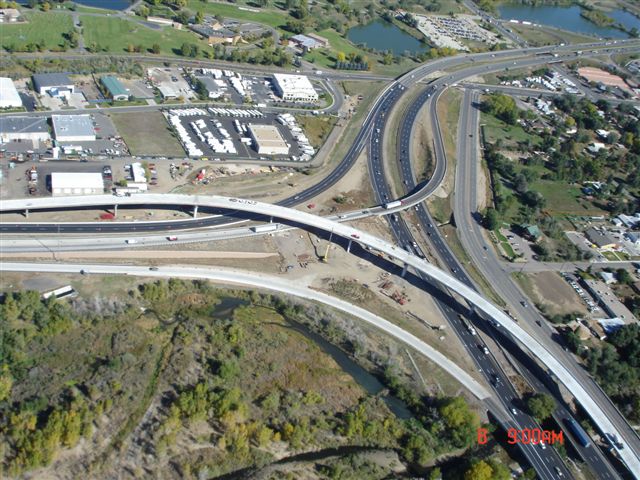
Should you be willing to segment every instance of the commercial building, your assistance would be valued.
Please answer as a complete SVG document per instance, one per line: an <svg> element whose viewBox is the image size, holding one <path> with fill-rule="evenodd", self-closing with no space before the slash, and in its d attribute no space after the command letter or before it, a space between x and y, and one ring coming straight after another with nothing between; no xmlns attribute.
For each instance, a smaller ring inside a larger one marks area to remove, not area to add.
<svg viewBox="0 0 640 480"><path fill-rule="evenodd" d="M606 313L612 318L621 320L626 324L638 321L633 314L617 297L608 285L601 281L597 280L583 280L587 290L594 298Z"/></svg>
<svg viewBox="0 0 640 480"><path fill-rule="evenodd" d="M12 79L5 77L0 77L0 108L19 108L23 106L22 100L19 95L15 86Z"/></svg>
<svg viewBox="0 0 640 480"><path fill-rule="evenodd" d="M40 117L18 117L12 116L10 117L0 117L0 141L4 143L19 140L30 140L36 142L42 141L43 142L50 140L49 130L46 118Z"/></svg>
<svg viewBox="0 0 640 480"><path fill-rule="evenodd" d="M279 131L278 128L272 125L250 125L248 127L250 134L253 140L256 151L260 154L271 155L287 155L289 152L289 146L285 141Z"/></svg>
<svg viewBox="0 0 640 480"><path fill-rule="evenodd" d="M242 38L240 34L221 26L217 22L215 26L207 25L190 25L190 29L201 36L206 39L208 44L212 45L224 43L231 44L235 44Z"/></svg>
<svg viewBox="0 0 640 480"><path fill-rule="evenodd" d="M71 172L53 172L51 175L51 190L53 196L78 195L85 195L100 194L104 193L104 185L103 178L101 173Z"/></svg>
<svg viewBox="0 0 640 480"><path fill-rule="evenodd" d="M298 34L293 36L289 38L289 46L292 47L298 48L306 52L307 51L319 48L325 48L329 46L328 40L312 33L307 34Z"/></svg>
<svg viewBox="0 0 640 480"><path fill-rule="evenodd" d="M273 74L276 93L286 102L307 103L314 103L318 101L318 94L309 80L306 76L299 75L277 74Z"/></svg>
<svg viewBox="0 0 640 480"><path fill-rule="evenodd" d="M101 76L100 81L106 90L108 96L112 99L116 101L125 101L129 99L129 93L122 83L115 77L111 76Z"/></svg>
<svg viewBox="0 0 640 480"><path fill-rule="evenodd" d="M72 142L95 141L96 137L94 127L90 115L52 115L52 121L55 139L60 142Z"/></svg>
<svg viewBox="0 0 640 480"><path fill-rule="evenodd" d="M44 74L35 74L32 76L34 89L39 95L43 95L48 94L55 97L63 96L67 97L72 93L74 93L74 85L67 75L62 73L46 73Z"/></svg>

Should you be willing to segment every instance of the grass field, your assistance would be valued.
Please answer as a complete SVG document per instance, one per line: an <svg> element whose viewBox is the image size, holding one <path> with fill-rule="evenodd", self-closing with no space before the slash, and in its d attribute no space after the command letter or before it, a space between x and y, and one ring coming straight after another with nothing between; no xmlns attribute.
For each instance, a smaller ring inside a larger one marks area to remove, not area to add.
<svg viewBox="0 0 640 480"><path fill-rule="evenodd" d="M32 43L43 43L47 50L57 50L64 41L63 34L73 29L71 16L66 14L57 14L37 12L25 12L24 15L27 19L28 23L15 25L3 24L1 28L0 37L0 45L4 48L11 45L19 47Z"/></svg>
<svg viewBox="0 0 640 480"><path fill-rule="evenodd" d="M517 33L529 43L534 46L538 46L562 43L562 42L571 43L580 43L593 41L595 37L590 37L588 36L556 29L533 27L511 24L508 25L513 31Z"/></svg>
<svg viewBox="0 0 640 480"><path fill-rule="evenodd" d="M176 156L184 156L185 152L176 138L172 135L167 122L164 117L160 112L142 112L138 113L114 113L109 115L117 129L123 137L133 155L160 155L169 157Z"/></svg>
<svg viewBox="0 0 640 480"><path fill-rule="evenodd" d="M323 144L326 138L334 127L337 119L331 116L321 116L297 115L296 118L312 146L317 147Z"/></svg>
<svg viewBox="0 0 640 480"><path fill-rule="evenodd" d="M200 45L200 49L209 49L208 44L193 33L166 27L160 30L151 29L136 22L113 17L101 17L81 15L85 45L90 46L93 42L110 52L119 53L126 52L129 44L136 45L142 45L146 51L155 43L161 45L161 54L176 54L184 42Z"/></svg>
<svg viewBox="0 0 640 480"><path fill-rule="evenodd" d="M554 214L565 215L599 215L606 214L606 212L597 208L590 204L584 203L580 200L581 193L578 187L568 185L564 182L548 180L541 180L531 184L530 188L541 193L545 198L547 202L545 209L550 211Z"/></svg>
<svg viewBox="0 0 640 480"><path fill-rule="evenodd" d="M526 142L529 138L535 145L541 141L540 136L528 134L520 125L509 125L492 115L481 113L481 124L484 124L484 132L486 140L490 143L494 143L499 139L501 139L505 147L511 146L515 146L520 142Z"/></svg>
<svg viewBox="0 0 640 480"><path fill-rule="evenodd" d="M264 24L276 28L280 28L286 24L288 15L287 12L274 9L258 9L261 12L253 12L238 9L244 5L236 5L227 3L209 2L204 3L199 0L188 0L187 8L195 12L202 11L206 14L219 15L225 18L231 18L256 22ZM256 9L253 5L250 9Z"/></svg>

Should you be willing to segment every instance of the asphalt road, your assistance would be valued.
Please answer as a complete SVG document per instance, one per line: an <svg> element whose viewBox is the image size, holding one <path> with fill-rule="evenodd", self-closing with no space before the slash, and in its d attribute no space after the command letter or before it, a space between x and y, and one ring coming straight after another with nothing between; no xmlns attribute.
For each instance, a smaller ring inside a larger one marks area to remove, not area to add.
<svg viewBox="0 0 640 480"><path fill-rule="evenodd" d="M505 426L520 429L541 429L540 425L520 408L523 404L517 392L481 337L477 334L477 330L469 328L470 323L448 304L438 298L434 298L435 303L464 346L477 367L493 390L503 411L492 410L493 415L502 420ZM417 115L434 90L434 87L427 87L406 111L398 133L396 156L399 160L403 184L409 190L416 188L410 161L411 132ZM384 137L386 123L381 118L371 139L369 157L370 177L377 200L380 204L392 198L391 190L384 172L384 165L382 141ZM560 470L568 479L571 475L554 448L544 448L540 445L531 445L519 444L518 447L542 479L556 479ZM391 216L389 223L393 236L399 246L420 256L422 251L402 215L396 213ZM472 282L451 252L447 249L441 252L443 262L457 278L472 287ZM414 207L422 228L430 237L439 238L433 221L422 204ZM435 170L431 178L422 189L433 191L440 183L445 171L446 162L437 162ZM425 283L430 280L420 272L416 273ZM435 106L436 102L430 102Z"/></svg>
<svg viewBox="0 0 640 480"><path fill-rule="evenodd" d="M462 244L466 252L470 253L474 265L492 263L497 260L493 254L493 248L485 243L478 220L477 198L478 172L480 161L478 136L479 124L479 93L465 90L460 110L460 120L458 128L457 159L455 182L455 192L453 206L455 220ZM582 447L578 442L573 442L575 448L589 466L592 472L600 479L609 479L618 478L617 474L597 447L593 445L586 448ZM536 392L545 393L558 397L557 393L549 390L544 383L537 379L535 375L526 368L520 370ZM559 425L565 426L564 420L572 417L571 412L560 403L555 413ZM495 285L495 277L489 277L480 269L486 278L492 278L492 285ZM571 435L566 428L567 438L572 439ZM509 332L504 332L507 337Z"/></svg>
<svg viewBox="0 0 640 480"><path fill-rule="evenodd" d="M376 105L375 105L371 115L365 120L365 124L359 133L358 138L352 146L350 153L353 151L360 151L363 147L367 137L371 130L366 127L368 126L372 129L374 125L379 129L382 124L377 121L384 115L385 108L379 108L384 105L391 106L397 99L398 93L403 90L394 87L391 91L387 91ZM414 75L420 77L430 72L428 67L421 67L418 71L412 73L410 77L406 76L400 80L401 83L409 85L413 83ZM437 61L428 65L433 69L440 69L447 65L455 65L457 61L464 61L465 57L460 59L456 57L453 59L443 59L449 62ZM410 233L403 232L407 225L403 225L403 228L399 226L393 229L400 232L398 239L400 244L403 245L402 241L411 239ZM299 203L306 200L303 195L298 195L292 199L291 203ZM513 52L501 52L500 57L513 55ZM348 163L349 154L340 165ZM331 186L335 181L328 180L327 185ZM455 267L453 270L454 274L457 273ZM424 220L429 221L428 215ZM427 226L427 230L434 227ZM389 105L384 102L389 100ZM453 258L449 259L453 262ZM307 194L311 193L309 190Z"/></svg>

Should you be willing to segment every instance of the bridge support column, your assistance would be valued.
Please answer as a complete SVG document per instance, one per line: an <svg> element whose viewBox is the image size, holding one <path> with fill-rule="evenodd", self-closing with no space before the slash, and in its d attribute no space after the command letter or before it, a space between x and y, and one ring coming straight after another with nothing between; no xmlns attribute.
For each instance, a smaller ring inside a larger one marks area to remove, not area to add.
<svg viewBox="0 0 640 480"><path fill-rule="evenodd" d="M197 218L198 210L198 205L195 205L193 211L193 217L194 219Z"/></svg>
<svg viewBox="0 0 640 480"><path fill-rule="evenodd" d="M346 252L349 253L352 245L352 240L349 240L348 243L347 247Z"/></svg>
<svg viewBox="0 0 640 480"><path fill-rule="evenodd" d="M29 209L25 209L25 218L28 218L29 216Z"/></svg>
<svg viewBox="0 0 640 480"><path fill-rule="evenodd" d="M271 215L269 218L269 223L273 223L273 218Z"/></svg>
<svg viewBox="0 0 640 480"><path fill-rule="evenodd" d="M117 217L118 213L118 204L115 204L114 207L114 217Z"/></svg>
<svg viewBox="0 0 640 480"><path fill-rule="evenodd" d="M402 277L400 278L404 278L406 274L408 268L408 264L405 263L403 266L403 269L400 276Z"/></svg>

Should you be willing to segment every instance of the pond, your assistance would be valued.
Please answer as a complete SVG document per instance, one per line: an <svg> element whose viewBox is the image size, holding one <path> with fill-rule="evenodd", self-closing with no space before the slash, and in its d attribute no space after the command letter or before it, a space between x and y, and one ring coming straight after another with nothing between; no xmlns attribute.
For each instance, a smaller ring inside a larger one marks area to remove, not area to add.
<svg viewBox="0 0 640 480"><path fill-rule="evenodd" d="M544 5L536 6L505 4L498 7L500 17L506 20L511 19L530 22L542 25L550 26L570 31L576 33L592 35L600 37L619 38L628 38L629 34L612 27L601 27L580 16L581 8L575 5L566 7ZM623 10L613 10L605 14L630 29L634 27L640 29L640 19Z"/></svg>
<svg viewBox="0 0 640 480"><path fill-rule="evenodd" d="M348 30L347 35L348 40L355 44L363 44L367 47L379 51L386 51L391 50L394 55L401 55L407 51L412 53L423 52L429 49L428 45L424 44L395 25L382 19L379 19L366 25L354 27Z"/></svg>

